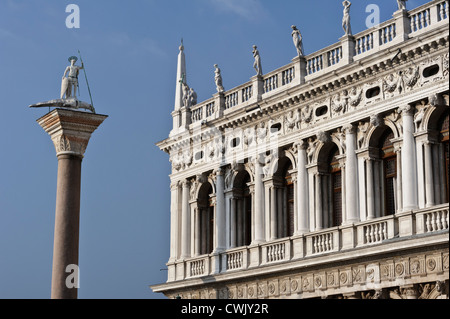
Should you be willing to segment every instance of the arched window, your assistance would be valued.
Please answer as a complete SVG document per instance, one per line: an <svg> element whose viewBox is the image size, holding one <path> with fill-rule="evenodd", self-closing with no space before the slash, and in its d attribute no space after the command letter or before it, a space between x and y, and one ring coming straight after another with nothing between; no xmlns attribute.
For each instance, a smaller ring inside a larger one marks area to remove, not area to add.
<svg viewBox="0 0 450 319"><path fill-rule="evenodd" d="M397 161L396 154L394 151L394 147L391 141L394 137L394 133L390 129L386 129L380 140L380 157L383 163L383 178L384 200L384 215L391 215L395 214L396 206L395 197L395 193L397 173Z"/></svg>
<svg viewBox="0 0 450 319"><path fill-rule="evenodd" d="M445 175L444 178L444 190L443 194L445 194L443 198L444 202L449 202L449 145L449 114L447 113L441 121L440 126L440 142L442 146L443 162L444 169L443 170Z"/></svg>
<svg viewBox="0 0 450 319"><path fill-rule="evenodd" d="M211 197L213 189L210 183L204 183L201 187L199 193L198 202L198 213L196 217L196 223L197 225L196 230L198 233L196 236L196 253L200 255L211 254L214 248L214 204Z"/></svg>

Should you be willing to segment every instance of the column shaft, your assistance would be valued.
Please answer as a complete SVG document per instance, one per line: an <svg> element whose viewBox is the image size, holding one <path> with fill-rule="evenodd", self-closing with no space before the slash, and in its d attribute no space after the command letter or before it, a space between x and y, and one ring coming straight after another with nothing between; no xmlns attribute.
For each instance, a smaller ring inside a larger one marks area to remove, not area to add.
<svg viewBox="0 0 450 319"><path fill-rule="evenodd" d="M188 181L184 181L182 189L182 227L181 254L181 258L187 258L191 257L190 246L191 239L190 228L190 211L189 196L190 198L189 192L190 186Z"/></svg>
<svg viewBox="0 0 450 319"><path fill-rule="evenodd" d="M346 154L345 177L345 195L346 223L354 223L359 221L360 219L358 212L358 187L357 170L356 143L356 137L355 133L354 128L350 126L350 127L346 129Z"/></svg>
<svg viewBox="0 0 450 319"><path fill-rule="evenodd" d="M418 208L417 187L416 164L415 141L414 135L415 129L413 115L413 109L409 106L402 108L403 130L402 162L403 206L403 210L406 211L413 210Z"/></svg>
<svg viewBox="0 0 450 319"><path fill-rule="evenodd" d="M58 167L57 190L55 218L54 248L53 253L53 265L52 280L51 299L77 299L78 288L68 287L67 282L70 273L66 272L68 265L78 265L79 229L80 207L81 169L82 157L71 155L58 155Z"/></svg>
<svg viewBox="0 0 450 319"><path fill-rule="evenodd" d="M432 146L430 143L426 142L427 143L424 143L425 152L424 156L425 164L425 180L426 202L426 207L430 207L435 205L434 194L434 184L433 167Z"/></svg>
<svg viewBox="0 0 450 319"><path fill-rule="evenodd" d="M306 167L306 151L304 147L299 146L298 155L298 176L297 191L298 220L298 233L301 234L309 232L309 208L308 210L309 202L308 173Z"/></svg>

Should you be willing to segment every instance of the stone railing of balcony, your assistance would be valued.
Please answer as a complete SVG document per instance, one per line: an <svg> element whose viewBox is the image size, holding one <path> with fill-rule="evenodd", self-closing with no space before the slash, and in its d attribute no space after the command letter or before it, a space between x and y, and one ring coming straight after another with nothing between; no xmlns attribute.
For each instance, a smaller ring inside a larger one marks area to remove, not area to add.
<svg viewBox="0 0 450 319"><path fill-rule="evenodd" d="M208 120L219 119L222 115L245 109L260 100L310 81L330 72L371 55L387 49L411 38L417 37L430 30L448 23L449 11L449 1L434 0L410 11L397 11L393 14L393 18L372 28L351 36L344 36L336 43L318 51L300 58L294 58L291 63L260 77L255 76L250 81L223 93L216 93L214 97L191 108L191 124Z"/></svg>
<svg viewBox="0 0 450 319"><path fill-rule="evenodd" d="M177 280L200 277L270 265L278 263L301 260L305 258L311 258L324 255L348 251L355 248L361 248L385 244L393 239L412 238L416 236L438 234L448 232L449 228L449 208L448 203L433 207L379 218L354 224L326 229L302 235L279 239L252 246L237 247L220 253L201 256L177 262L177 269L184 267L183 276L178 275Z"/></svg>

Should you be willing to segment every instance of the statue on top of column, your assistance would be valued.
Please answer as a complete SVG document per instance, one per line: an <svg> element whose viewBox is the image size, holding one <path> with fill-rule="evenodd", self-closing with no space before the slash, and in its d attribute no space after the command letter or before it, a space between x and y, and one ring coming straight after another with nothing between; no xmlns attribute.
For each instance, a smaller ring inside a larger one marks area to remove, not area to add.
<svg viewBox="0 0 450 319"><path fill-rule="evenodd" d="M262 76L262 68L260 55L256 45L253 45L253 50L252 52L255 60L254 63L253 67L254 67L257 73L257 76Z"/></svg>
<svg viewBox="0 0 450 319"><path fill-rule="evenodd" d="M49 107L58 107L74 109L86 109L91 111L95 114L95 110L93 106L92 98L86 74L85 73L87 87L91 100L91 104L82 101L77 98L76 94L79 87L78 77L80 70L85 70L84 64L80 54L81 66L75 64L78 60L77 56L72 56L68 58L70 65L66 67L62 78L60 95L59 99L55 99L48 101L38 103L28 106L32 108Z"/></svg>
<svg viewBox="0 0 450 319"><path fill-rule="evenodd" d="M408 0L397 0L398 8L398 10L404 11L402 10L407 10L406 7L406 1Z"/></svg>
<svg viewBox="0 0 450 319"><path fill-rule="evenodd" d="M351 2L347 0L346 0L342 3L344 7L344 12L342 24L343 30L344 28L345 35L352 35L352 33L350 21L350 12Z"/></svg>
<svg viewBox="0 0 450 319"><path fill-rule="evenodd" d="M61 90L61 94L60 98L63 99L64 95L66 99L71 98L76 98L76 93L78 86L79 88L78 79L79 71L85 68L83 62L81 67L74 64L77 62L78 58L74 56L68 58L70 65L66 68L62 78Z"/></svg>
<svg viewBox="0 0 450 319"><path fill-rule="evenodd" d="M295 46L297 50L298 56L300 57L304 55L303 45L302 40L302 36L300 30L299 31L295 25L292 25L291 27L293 31L292 34L293 41Z"/></svg>

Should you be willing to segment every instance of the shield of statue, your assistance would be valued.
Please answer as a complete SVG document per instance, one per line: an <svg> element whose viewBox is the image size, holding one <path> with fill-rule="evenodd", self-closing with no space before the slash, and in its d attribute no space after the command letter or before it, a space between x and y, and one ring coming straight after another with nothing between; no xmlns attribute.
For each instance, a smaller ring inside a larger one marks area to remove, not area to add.
<svg viewBox="0 0 450 319"><path fill-rule="evenodd" d="M69 85L69 81L68 78L64 77L62 80L61 87L61 93L60 98L62 99L67 92L68 90ZM66 99L68 97L66 94Z"/></svg>

